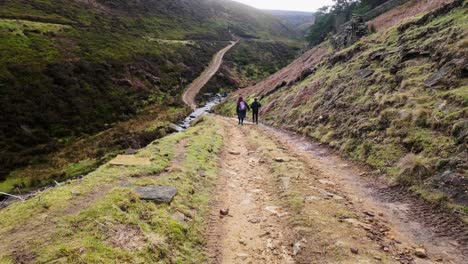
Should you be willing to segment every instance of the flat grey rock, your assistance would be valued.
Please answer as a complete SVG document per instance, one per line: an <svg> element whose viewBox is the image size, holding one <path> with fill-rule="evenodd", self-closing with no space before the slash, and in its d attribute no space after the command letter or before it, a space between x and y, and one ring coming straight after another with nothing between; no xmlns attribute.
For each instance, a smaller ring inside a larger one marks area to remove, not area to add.
<svg viewBox="0 0 468 264"><path fill-rule="evenodd" d="M358 72L358 76L362 78L366 78L373 74L375 72L371 69L368 68L366 69L361 70Z"/></svg>
<svg viewBox="0 0 468 264"><path fill-rule="evenodd" d="M125 151L125 155L133 155L137 153L139 151L136 149L128 149L126 150Z"/></svg>
<svg viewBox="0 0 468 264"><path fill-rule="evenodd" d="M148 185L150 186L139 187L135 187L135 189L139 196L141 200L148 200L157 202L162 203L170 203L174 197L177 193L177 189L175 187L171 186L162 186Z"/></svg>

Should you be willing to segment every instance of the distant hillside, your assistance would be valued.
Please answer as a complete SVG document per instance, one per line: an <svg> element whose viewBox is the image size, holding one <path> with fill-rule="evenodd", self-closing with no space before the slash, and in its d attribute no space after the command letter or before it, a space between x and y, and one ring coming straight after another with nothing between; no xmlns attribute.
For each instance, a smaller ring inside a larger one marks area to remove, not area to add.
<svg viewBox="0 0 468 264"><path fill-rule="evenodd" d="M22 178L44 173L49 176L40 176L41 181L52 175L61 178L85 172L83 164L94 164L109 152L142 145L164 134L167 129L167 121L174 121L187 111L180 98L183 88L202 72L215 53L235 37L273 41L294 38L299 34L278 19L270 15L239 3L225 0L0 0L0 139L0 180L5 177L16 179L13 184L0 185L0 190L9 191L15 188L38 184ZM54 156L53 166L49 164L43 166L43 171L36 167L50 161L50 155L77 140L81 140L80 148L70 149L58 158ZM103 141L98 144L84 144L83 137L95 134L105 130L107 135L99 134ZM146 116L137 124L118 126L120 122L129 122L138 116ZM30 166L29 172L16 171L14 175L6 176L13 170L23 166ZM67 165L78 163L68 170Z"/></svg>
<svg viewBox="0 0 468 264"><path fill-rule="evenodd" d="M299 30L303 33L306 33L307 29L312 25L314 24L315 20L315 14L311 12L290 11L274 10L264 10L265 12L270 14L278 18L282 21L287 25L291 27Z"/></svg>

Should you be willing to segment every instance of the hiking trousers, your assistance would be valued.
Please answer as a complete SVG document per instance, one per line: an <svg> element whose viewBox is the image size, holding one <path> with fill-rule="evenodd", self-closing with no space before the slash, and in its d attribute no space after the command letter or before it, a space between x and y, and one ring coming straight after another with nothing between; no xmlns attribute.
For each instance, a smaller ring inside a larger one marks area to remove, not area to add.
<svg viewBox="0 0 468 264"><path fill-rule="evenodd" d="M253 123L254 123L258 124L258 120L259 112L257 111L253 111Z"/></svg>

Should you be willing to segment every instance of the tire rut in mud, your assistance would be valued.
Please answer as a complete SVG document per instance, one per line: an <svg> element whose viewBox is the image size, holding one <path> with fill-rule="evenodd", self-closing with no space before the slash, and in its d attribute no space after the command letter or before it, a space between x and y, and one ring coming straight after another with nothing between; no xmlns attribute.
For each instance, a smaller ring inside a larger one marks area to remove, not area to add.
<svg viewBox="0 0 468 264"><path fill-rule="evenodd" d="M375 189L373 195L382 202L387 203L404 203L409 206L404 215L405 220L414 220L424 225L424 226L433 238L443 238L452 241L450 244L461 252L464 257L468 257L468 224L464 223L460 218L439 205L431 204L416 195L411 193L404 186L394 186L390 187L383 187Z"/></svg>

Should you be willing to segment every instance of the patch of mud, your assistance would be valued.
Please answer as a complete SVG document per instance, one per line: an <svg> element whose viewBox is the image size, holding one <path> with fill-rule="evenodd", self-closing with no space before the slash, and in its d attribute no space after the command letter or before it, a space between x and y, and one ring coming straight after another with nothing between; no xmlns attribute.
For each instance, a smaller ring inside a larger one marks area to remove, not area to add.
<svg viewBox="0 0 468 264"><path fill-rule="evenodd" d="M219 180L215 196L211 204L212 210L208 222L207 235L208 239L207 246L207 255L210 263L216 264L221 263L267 263L271 264L294 263L290 255L291 248L288 229L283 222L287 216L286 212L277 206L273 206L275 203L268 187L270 180L266 163L261 163L254 147L246 144L247 131L235 127L231 124L225 123L225 146L221 156L221 167Z"/></svg>
<svg viewBox="0 0 468 264"><path fill-rule="evenodd" d="M438 206L429 204L420 198L410 193L404 187L385 187L373 190L373 196L383 203L387 204L389 208L394 208L397 215L404 220L417 220L416 226L425 227L419 230L428 230L424 232L419 232L419 237L423 237L437 241L443 244L444 242L452 245L458 247L461 251L465 253L465 257L468 258L468 226L464 222Z"/></svg>
<svg viewBox="0 0 468 264"><path fill-rule="evenodd" d="M11 252L11 255L14 261L14 263L22 264L25 263L31 263L35 260L36 256L34 253L23 249L16 249Z"/></svg>
<svg viewBox="0 0 468 264"><path fill-rule="evenodd" d="M116 247L127 250L140 250L144 248L146 244L147 240L146 236L144 234L138 226L130 225L119 224L114 226L106 226L105 228L108 235L108 239L109 243Z"/></svg>

